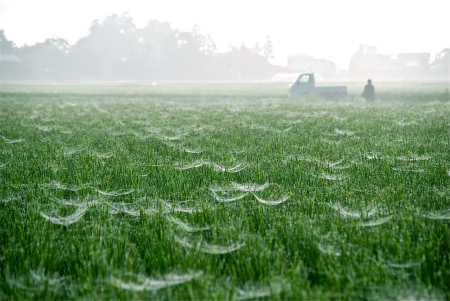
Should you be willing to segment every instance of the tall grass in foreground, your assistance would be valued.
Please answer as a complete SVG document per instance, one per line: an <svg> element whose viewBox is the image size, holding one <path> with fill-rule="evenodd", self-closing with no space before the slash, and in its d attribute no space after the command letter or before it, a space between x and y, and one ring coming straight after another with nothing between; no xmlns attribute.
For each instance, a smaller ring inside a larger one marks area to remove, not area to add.
<svg viewBox="0 0 450 301"><path fill-rule="evenodd" d="M130 83L117 86L35 85L3 85L0 104L0 299L209 299L229 300L264 299L276 300L297 299L431 299L448 300L450 296L450 110L447 93L442 86L421 88L412 93L407 85L389 89L377 86L378 100L373 103L363 103L355 92L342 102L330 102L317 99L287 99L284 86L256 84L242 85L221 84L191 87L187 84L167 84L154 87Z"/></svg>

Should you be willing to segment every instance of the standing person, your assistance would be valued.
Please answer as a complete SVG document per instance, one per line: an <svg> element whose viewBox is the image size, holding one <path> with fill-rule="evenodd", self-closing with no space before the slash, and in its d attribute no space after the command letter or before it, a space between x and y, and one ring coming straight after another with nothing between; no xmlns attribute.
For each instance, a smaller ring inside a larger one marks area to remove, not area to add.
<svg viewBox="0 0 450 301"><path fill-rule="evenodd" d="M375 97L375 90L373 85L372 84L372 80L370 79L367 80L367 84L364 88L364 91L362 95L363 97L367 102L374 101Z"/></svg>

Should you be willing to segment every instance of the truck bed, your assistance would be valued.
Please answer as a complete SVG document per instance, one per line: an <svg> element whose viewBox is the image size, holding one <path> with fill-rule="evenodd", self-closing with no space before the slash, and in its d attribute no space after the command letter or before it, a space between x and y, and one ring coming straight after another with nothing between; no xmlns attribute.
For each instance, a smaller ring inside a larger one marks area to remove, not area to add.
<svg viewBox="0 0 450 301"><path fill-rule="evenodd" d="M316 94L317 93L343 93L347 94L347 87L345 86L316 86L314 90Z"/></svg>

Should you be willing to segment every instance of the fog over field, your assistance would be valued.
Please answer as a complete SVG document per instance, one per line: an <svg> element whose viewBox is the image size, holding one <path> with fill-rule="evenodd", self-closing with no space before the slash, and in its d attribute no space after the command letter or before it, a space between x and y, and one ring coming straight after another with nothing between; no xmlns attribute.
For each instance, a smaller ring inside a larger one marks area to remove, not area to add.
<svg viewBox="0 0 450 301"><path fill-rule="evenodd" d="M25 78L24 73L30 78L77 79L212 79L269 79L276 73L316 72L327 78L366 77L359 70L355 71L355 64L377 78L448 78L449 44L446 34L446 12L441 1L433 0L425 3L402 1L379 1L368 4L356 1L315 1L305 2L279 1L275 3L231 1L224 2L208 1L165 1L161 2L121 1L54 1L2 0L0 8L0 27L4 32L1 54L14 53L21 61L20 75L8 73L7 78ZM2 57L2 69L9 68L11 57ZM14 43L15 49L11 49L5 40ZM168 69L164 75L158 68Z"/></svg>

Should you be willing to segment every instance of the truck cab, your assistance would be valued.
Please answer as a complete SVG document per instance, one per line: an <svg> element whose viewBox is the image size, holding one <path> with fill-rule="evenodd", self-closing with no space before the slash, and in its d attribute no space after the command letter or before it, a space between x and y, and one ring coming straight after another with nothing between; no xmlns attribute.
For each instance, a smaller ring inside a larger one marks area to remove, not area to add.
<svg viewBox="0 0 450 301"><path fill-rule="evenodd" d="M290 90L294 90L298 93L305 94L309 94L314 91L315 83L315 79L314 74L310 73L306 73L304 74L300 74L300 76L292 83L291 88Z"/></svg>

